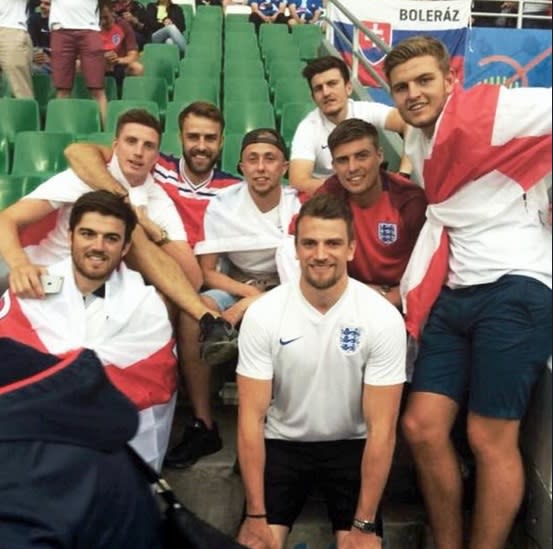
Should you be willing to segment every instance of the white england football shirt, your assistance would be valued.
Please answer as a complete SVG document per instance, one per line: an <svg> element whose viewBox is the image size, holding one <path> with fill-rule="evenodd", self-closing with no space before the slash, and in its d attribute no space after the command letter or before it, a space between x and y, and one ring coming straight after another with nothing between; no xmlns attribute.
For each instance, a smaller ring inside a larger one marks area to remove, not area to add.
<svg viewBox="0 0 553 549"><path fill-rule="evenodd" d="M345 292L338 301L326 314L322 314L306 301L297 283L283 284L261 297L249 307L242 322L239 338L239 360L236 373L249 378L273 381L273 397L268 410L265 431L265 438L304 441L324 441L363 438L367 435L362 410L362 397L363 385L393 385L405 382L405 358L406 334L403 320L399 312L383 297L363 284L350 278Z"/></svg>

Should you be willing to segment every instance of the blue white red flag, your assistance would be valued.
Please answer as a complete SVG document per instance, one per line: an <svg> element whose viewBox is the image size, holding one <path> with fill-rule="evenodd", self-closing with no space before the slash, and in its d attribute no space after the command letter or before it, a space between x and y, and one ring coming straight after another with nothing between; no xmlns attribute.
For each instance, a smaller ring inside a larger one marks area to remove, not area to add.
<svg viewBox="0 0 553 549"><path fill-rule="evenodd" d="M452 59L452 65L460 82L463 82L463 67L468 24L470 19L471 0L385 0L340 0L343 5L364 23L366 27L391 47L410 36L423 34L434 36L446 44ZM368 37L360 32L359 39L359 46L373 68L383 77L383 62L386 54ZM329 17L352 43L354 26L332 3L329 7ZM338 33L331 30L334 45L351 66L352 57L351 47ZM365 68L359 64L359 79L362 84L379 87L379 85Z"/></svg>

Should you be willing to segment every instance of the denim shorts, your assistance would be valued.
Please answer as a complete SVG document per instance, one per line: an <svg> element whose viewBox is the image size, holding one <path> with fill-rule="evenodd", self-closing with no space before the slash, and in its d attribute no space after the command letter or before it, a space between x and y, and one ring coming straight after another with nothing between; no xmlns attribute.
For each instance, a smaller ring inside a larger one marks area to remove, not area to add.
<svg viewBox="0 0 553 549"><path fill-rule="evenodd" d="M206 296L210 298L216 302L218 309L222 312L228 309L238 301L239 301L240 297L231 294L225 291L217 289L211 289L200 293L202 296Z"/></svg>
<svg viewBox="0 0 553 549"><path fill-rule="evenodd" d="M411 390L442 394L461 404L468 395L468 410L483 416L505 419L521 419L526 410L533 386L552 352L552 294L550 289L538 280L526 276L506 275L495 282L455 290L443 288L432 310L422 335Z"/></svg>

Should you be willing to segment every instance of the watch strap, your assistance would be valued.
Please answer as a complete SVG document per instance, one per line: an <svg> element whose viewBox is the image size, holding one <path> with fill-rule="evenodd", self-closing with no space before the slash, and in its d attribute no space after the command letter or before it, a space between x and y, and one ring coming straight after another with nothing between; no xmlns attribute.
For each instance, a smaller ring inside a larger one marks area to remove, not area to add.
<svg viewBox="0 0 553 549"><path fill-rule="evenodd" d="M377 526L375 522L368 521L364 521L359 519L354 518L352 525L355 528L365 533L377 533Z"/></svg>

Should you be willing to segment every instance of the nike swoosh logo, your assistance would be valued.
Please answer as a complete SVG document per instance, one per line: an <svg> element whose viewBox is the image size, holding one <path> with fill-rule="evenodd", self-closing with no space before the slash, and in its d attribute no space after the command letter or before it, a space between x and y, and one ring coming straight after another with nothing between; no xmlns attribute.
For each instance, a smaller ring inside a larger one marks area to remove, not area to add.
<svg viewBox="0 0 553 549"><path fill-rule="evenodd" d="M299 336L293 339L285 340L281 338L280 339L279 341L282 346L283 346L287 345L297 340L302 338L304 336Z"/></svg>

